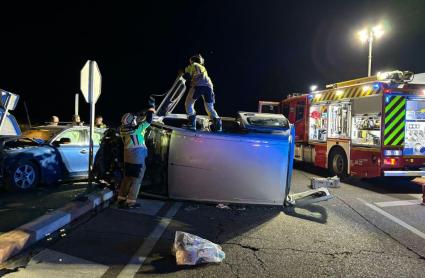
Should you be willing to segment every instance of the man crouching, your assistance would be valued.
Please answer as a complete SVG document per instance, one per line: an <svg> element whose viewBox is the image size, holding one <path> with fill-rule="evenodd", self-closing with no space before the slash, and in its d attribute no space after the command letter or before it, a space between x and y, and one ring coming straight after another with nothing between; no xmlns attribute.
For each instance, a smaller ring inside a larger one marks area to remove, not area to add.
<svg viewBox="0 0 425 278"><path fill-rule="evenodd" d="M146 113L135 114L131 113L127 113L122 117L120 131L124 146L124 177L120 186L118 198L118 207L125 209L139 207L140 205L136 203L140 188L146 168L145 159L147 156L147 149L144 136L147 128L150 126L155 110L151 99L150 102L150 107Z"/></svg>

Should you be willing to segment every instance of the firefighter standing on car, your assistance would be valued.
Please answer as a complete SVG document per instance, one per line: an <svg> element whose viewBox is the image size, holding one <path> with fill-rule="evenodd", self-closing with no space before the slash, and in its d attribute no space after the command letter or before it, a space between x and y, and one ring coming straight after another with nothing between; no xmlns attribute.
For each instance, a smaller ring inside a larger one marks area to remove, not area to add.
<svg viewBox="0 0 425 278"><path fill-rule="evenodd" d="M140 188L146 168L145 159L147 156L147 149L144 137L146 130L150 125L152 121L154 111L154 99L149 100L150 107L144 115L138 115L131 113L127 113L122 117L120 131L124 146L124 177L120 186L118 198L118 208L130 208L139 207L139 204L136 203Z"/></svg>
<svg viewBox="0 0 425 278"><path fill-rule="evenodd" d="M184 75L185 80L190 78L191 82L190 87L185 103L186 112L188 116L189 128L196 131L196 112L194 108L196 100L200 97L204 98L203 99L205 109L213 123L214 130L219 132L222 131L222 123L221 119L215 109L214 110L215 97L213 89L213 85L211 80L204 65L204 60L200 54L190 57L190 65L185 68Z"/></svg>

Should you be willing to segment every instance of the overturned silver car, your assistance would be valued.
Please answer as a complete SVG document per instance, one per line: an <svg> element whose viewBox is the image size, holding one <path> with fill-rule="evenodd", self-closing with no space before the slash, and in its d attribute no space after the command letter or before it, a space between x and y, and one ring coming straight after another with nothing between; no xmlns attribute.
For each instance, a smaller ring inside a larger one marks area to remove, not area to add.
<svg viewBox="0 0 425 278"><path fill-rule="evenodd" d="M282 205L288 200L293 165L294 145L294 128L283 115L245 112L238 112L235 118L223 118L223 132L217 133L211 131L208 116L197 116L197 131L192 131L186 128L187 120L186 115L172 113L185 92L184 79L178 78L168 92L159 106L153 122L145 137L149 153L147 160L147 171L141 189L141 193L152 196L196 201L253 204ZM119 145L119 139L114 139L114 132L107 132L97 155L103 159L96 159L97 171L96 175L102 180L114 180L117 185L120 171L116 171L120 160L116 158L105 159L108 153L119 153L119 147L114 149L112 145Z"/></svg>

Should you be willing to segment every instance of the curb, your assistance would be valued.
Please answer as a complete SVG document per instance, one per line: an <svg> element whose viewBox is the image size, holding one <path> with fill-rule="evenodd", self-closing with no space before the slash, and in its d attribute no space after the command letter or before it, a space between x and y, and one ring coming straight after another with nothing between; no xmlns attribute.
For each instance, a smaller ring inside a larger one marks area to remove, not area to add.
<svg viewBox="0 0 425 278"><path fill-rule="evenodd" d="M24 249L49 235L75 220L84 214L97 207L103 203L109 200L113 197L113 192L107 188L102 190L88 195L86 201L74 201L52 212L46 214L9 232L5 233L0 236L0 263L4 262L11 257L17 254Z"/></svg>

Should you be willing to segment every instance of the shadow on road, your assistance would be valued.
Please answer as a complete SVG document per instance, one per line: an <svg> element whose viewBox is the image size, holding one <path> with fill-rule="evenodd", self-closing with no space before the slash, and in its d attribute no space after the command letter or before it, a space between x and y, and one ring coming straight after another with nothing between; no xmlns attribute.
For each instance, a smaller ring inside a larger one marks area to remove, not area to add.
<svg viewBox="0 0 425 278"><path fill-rule="evenodd" d="M327 222L328 215L327 210L323 207L319 205L316 205L312 204L307 206L301 207L284 207L283 211L286 215L294 217L301 219L310 221L322 224L326 224Z"/></svg>

